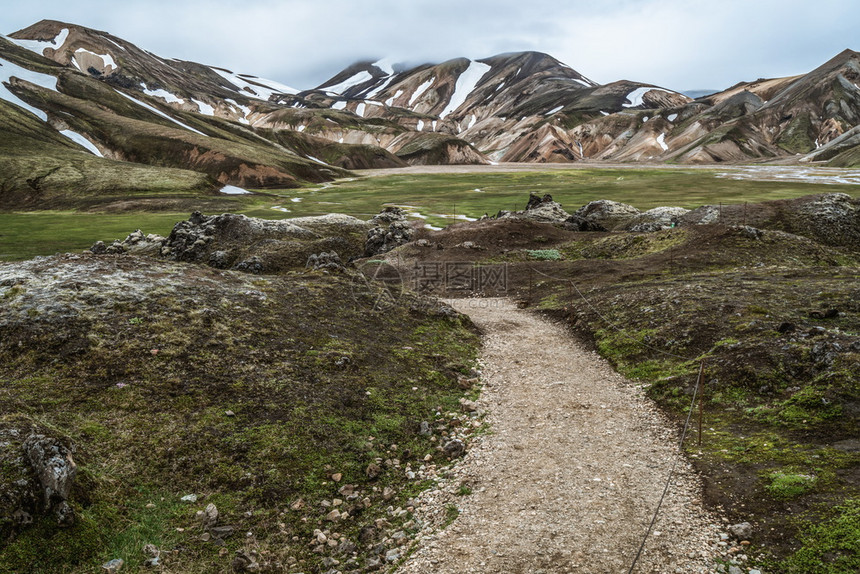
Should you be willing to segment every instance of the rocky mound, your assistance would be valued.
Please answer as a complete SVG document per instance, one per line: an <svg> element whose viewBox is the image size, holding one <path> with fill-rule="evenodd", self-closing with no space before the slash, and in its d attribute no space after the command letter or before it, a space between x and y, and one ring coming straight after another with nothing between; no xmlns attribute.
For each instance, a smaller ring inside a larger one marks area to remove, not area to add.
<svg viewBox="0 0 860 574"><path fill-rule="evenodd" d="M711 205L703 206L680 216L677 220L679 225L692 225L715 224L751 226L757 228L783 231L809 237L827 245L860 246L860 200L843 193L831 193L756 204L738 204L718 206Z"/></svg>
<svg viewBox="0 0 860 574"><path fill-rule="evenodd" d="M671 228L677 225L681 217L690 211L679 207L657 207L641 213L625 226L628 231L639 232L652 232Z"/></svg>
<svg viewBox="0 0 860 574"><path fill-rule="evenodd" d="M109 247L98 241L90 250L95 253L127 253L167 257L176 261L203 263L219 269L232 269L259 274L304 268L311 256L326 252L333 252L344 261L361 255L366 237L373 225L353 217L337 214L281 220L267 220L235 214L227 214L207 216L195 211L188 220L177 223L167 238L155 235L145 235L139 230L131 234L122 242L116 241Z"/></svg>
<svg viewBox="0 0 860 574"><path fill-rule="evenodd" d="M384 311L373 310L380 294L373 281L357 281L354 272L325 274L307 269L273 275L253 275L153 257L82 254L0 264L0 545L0 571L54 574L97 571L108 560L134 572L148 565L172 571L326 571L339 562L354 570L380 566L389 551L404 553L413 524L411 500L423 482L434 478L449 458L443 447L472 433L474 417L459 406L465 392L457 380L471 373L477 340L468 323L449 308L408 295L390 300ZM228 217L211 228L212 243L224 241L228 228L264 243L265 234L284 231ZM334 260L330 254L315 260L325 266ZM207 227L203 217L195 218L194 229Z"/></svg>

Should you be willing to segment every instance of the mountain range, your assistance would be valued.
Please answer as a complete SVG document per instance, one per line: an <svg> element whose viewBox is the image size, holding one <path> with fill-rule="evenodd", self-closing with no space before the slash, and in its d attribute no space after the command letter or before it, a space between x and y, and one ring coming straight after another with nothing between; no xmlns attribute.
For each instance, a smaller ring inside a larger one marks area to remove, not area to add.
<svg viewBox="0 0 860 574"><path fill-rule="evenodd" d="M805 75L740 83L726 90L694 99L665 87L623 80L600 85L549 55L535 52L507 53L480 60L459 59L413 67L396 66L386 60L355 63L312 90L298 90L285 84L209 65L160 57L110 34L63 22L45 20L0 39L0 207L50 206L73 193L83 203L97 203L131 191L216 193L221 188L285 188L346 176L349 170L422 164L521 162L670 162L689 165L728 162L822 162L831 166L860 166L860 53L847 50Z"/></svg>

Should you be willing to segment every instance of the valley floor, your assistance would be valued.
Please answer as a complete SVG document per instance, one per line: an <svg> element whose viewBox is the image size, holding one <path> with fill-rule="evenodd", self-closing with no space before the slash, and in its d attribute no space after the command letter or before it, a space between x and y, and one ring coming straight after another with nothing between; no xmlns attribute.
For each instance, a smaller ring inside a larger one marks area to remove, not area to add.
<svg viewBox="0 0 860 574"><path fill-rule="evenodd" d="M690 171L694 170L714 173L716 177L737 180L764 181L778 181L800 183L839 184L860 184L860 169L831 168L814 164L794 165L781 163L732 165L718 164L705 164L627 163L592 162L583 161L568 163L503 163L488 165L473 164L467 165L415 165L404 168L371 169L356 171L359 175L369 177L404 175L482 174L548 172L579 170L625 170Z"/></svg>
<svg viewBox="0 0 860 574"><path fill-rule="evenodd" d="M421 495L426 515L455 503L461 512L451 526L440 532L426 532L413 556L399 569L400 574L438 573L628 572L650 521L672 467L677 463L673 481L635 572L711 572L728 547L719 540L723 521L703 508L698 479L677 449L677 433L635 384L622 378L603 359L579 345L563 327L527 311L520 310L508 299L467 299L451 302L484 331L483 370L484 389L477 407L487 410L491 433L478 439L447 485Z"/></svg>

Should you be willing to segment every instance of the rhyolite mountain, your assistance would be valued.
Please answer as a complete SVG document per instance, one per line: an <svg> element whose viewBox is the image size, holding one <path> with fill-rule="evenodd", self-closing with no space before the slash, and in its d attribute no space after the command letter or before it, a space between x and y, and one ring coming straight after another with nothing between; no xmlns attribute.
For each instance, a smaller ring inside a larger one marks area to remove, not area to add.
<svg viewBox="0 0 860 574"><path fill-rule="evenodd" d="M459 59L413 67L395 66L386 61L356 63L314 89L301 91L281 83L212 66L159 57L110 34L67 23L46 20L0 39L0 168L0 206L51 204L51 199L72 192L96 197L125 190L188 190L214 193L225 185L254 188L284 188L336 178L353 169L428 164L511 162L640 161L690 163L766 161L814 161L836 166L860 166L860 54L847 50L806 75L741 83L724 91L694 99L667 88L624 80L601 86L551 56L534 52L504 54L480 60Z"/></svg>

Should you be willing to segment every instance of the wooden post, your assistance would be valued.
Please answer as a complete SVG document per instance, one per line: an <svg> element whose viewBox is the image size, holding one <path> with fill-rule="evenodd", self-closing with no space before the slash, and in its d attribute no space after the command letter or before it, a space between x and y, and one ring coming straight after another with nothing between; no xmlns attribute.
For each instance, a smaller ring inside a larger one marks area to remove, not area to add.
<svg viewBox="0 0 860 574"><path fill-rule="evenodd" d="M533 267L529 266L529 277L528 300L528 304L531 305L532 300L533 278L532 268Z"/></svg>
<svg viewBox="0 0 860 574"><path fill-rule="evenodd" d="M703 381L704 367L704 360L702 360L697 383L697 390L699 398L698 434L698 445L701 446L702 442L703 418L703 407L704 399L703 401L704 387Z"/></svg>

